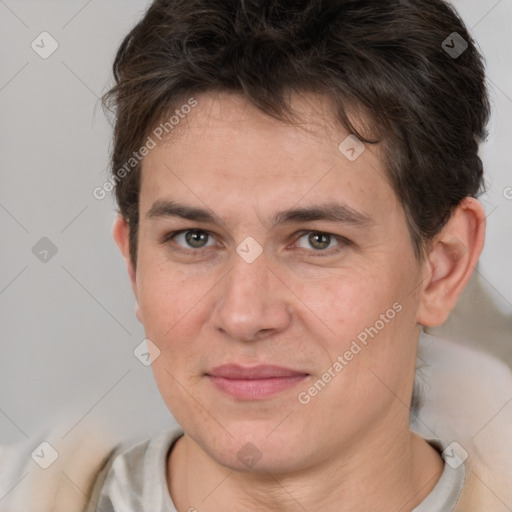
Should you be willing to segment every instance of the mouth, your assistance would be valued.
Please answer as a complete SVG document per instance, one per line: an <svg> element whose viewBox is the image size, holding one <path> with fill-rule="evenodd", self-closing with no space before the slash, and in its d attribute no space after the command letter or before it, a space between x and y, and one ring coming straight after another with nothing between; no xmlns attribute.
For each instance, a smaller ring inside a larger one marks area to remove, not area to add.
<svg viewBox="0 0 512 512"><path fill-rule="evenodd" d="M307 373L273 365L260 365L253 367L244 367L232 364L225 364L217 367L206 373L206 375L215 387L215 388L224 393L236 398L246 400L254 400L266 398L294 387L305 380L310 375Z"/></svg>

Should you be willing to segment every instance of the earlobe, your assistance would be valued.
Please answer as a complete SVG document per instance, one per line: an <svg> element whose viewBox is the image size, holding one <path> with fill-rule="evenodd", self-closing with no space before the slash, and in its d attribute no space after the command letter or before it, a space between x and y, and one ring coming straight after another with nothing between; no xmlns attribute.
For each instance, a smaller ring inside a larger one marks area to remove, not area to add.
<svg viewBox="0 0 512 512"><path fill-rule="evenodd" d="M141 310L139 305L137 301L135 312L137 318L141 324L144 324Z"/></svg>
<svg viewBox="0 0 512 512"><path fill-rule="evenodd" d="M433 241L429 250L424 268L425 274L423 284L422 295L418 315L418 323L425 326L437 326L443 324L456 304L459 297L470 278L477 263L483 247L485 234L485 213L479 201L468 196L454 210L449 220Z"/></svg>

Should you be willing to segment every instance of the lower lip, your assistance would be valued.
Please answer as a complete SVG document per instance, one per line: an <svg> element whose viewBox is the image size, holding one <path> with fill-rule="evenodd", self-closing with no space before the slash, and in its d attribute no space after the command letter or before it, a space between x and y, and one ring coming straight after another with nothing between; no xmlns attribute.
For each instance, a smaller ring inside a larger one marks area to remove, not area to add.
<svg viewBox="0 0 512 512"><path fill-rule="evenodd" d="M304 381L307 375L297 375L298 376L264 378L262 379L231 379L214 376L208 376L212 383L221 391L236 398L249 400L262 399L273 395L291 388Z"/></svg>

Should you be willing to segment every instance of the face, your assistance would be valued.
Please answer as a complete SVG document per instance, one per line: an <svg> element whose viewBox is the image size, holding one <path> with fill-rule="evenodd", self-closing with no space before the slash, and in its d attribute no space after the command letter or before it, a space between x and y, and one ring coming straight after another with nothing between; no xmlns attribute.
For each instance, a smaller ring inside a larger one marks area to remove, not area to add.
<svg viewBox="0 0 512 512"><path fill-rule="evenodd" d="M151 366L164 402L188 436L215 461L228 467L249 471L255 459L259 470L280 471L303 468L339 457L355 457L363 444L374 443L376 452L397 432L408 432L408 409L415 370L421 267L415 257L403 210L386 178L380 147L367 145L362 155L337 148L348 135L330 119L327 101L317 96L294 97L293 104L302 122L293 126L266 116L235 94L198 95L197 104L164 143L158 143L143 160L138 255L134 286L138 302L138 314L147 336L161 351Z"/></svg>

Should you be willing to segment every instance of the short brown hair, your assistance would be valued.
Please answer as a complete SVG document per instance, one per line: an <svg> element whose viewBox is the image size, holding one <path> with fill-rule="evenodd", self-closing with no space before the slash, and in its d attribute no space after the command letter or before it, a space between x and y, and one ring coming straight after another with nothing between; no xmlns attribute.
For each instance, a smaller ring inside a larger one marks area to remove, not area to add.
<svg viewBox="0 0 512 512"><path fill-rule="evenodd" d="M290 113L289 92L314 92L326 95L334 102L336 117L345 128L366 143L384 142L385 162L390 181L405 211L416 255L420 258L426 245L440 230L463 198L478 195L483 185L483 170L477 146L485 137L489 111L483 60L465 26L452 7L440 0L154 0L142 20L126 36L117 53L113 67L115 86L103 97L104 105L116 115L111 163L112 174L121 168L141 146L150 132L182 102L194 94L210 91L238 92L268 115L285 120ZM141 166L139 162L114 188L119 210L130 226L130 256L136 266ZM359 105L372 115L372 139L358 132L347 117L348 105ZM459 56L448 52L457 43L463 51Z"/></svg>

